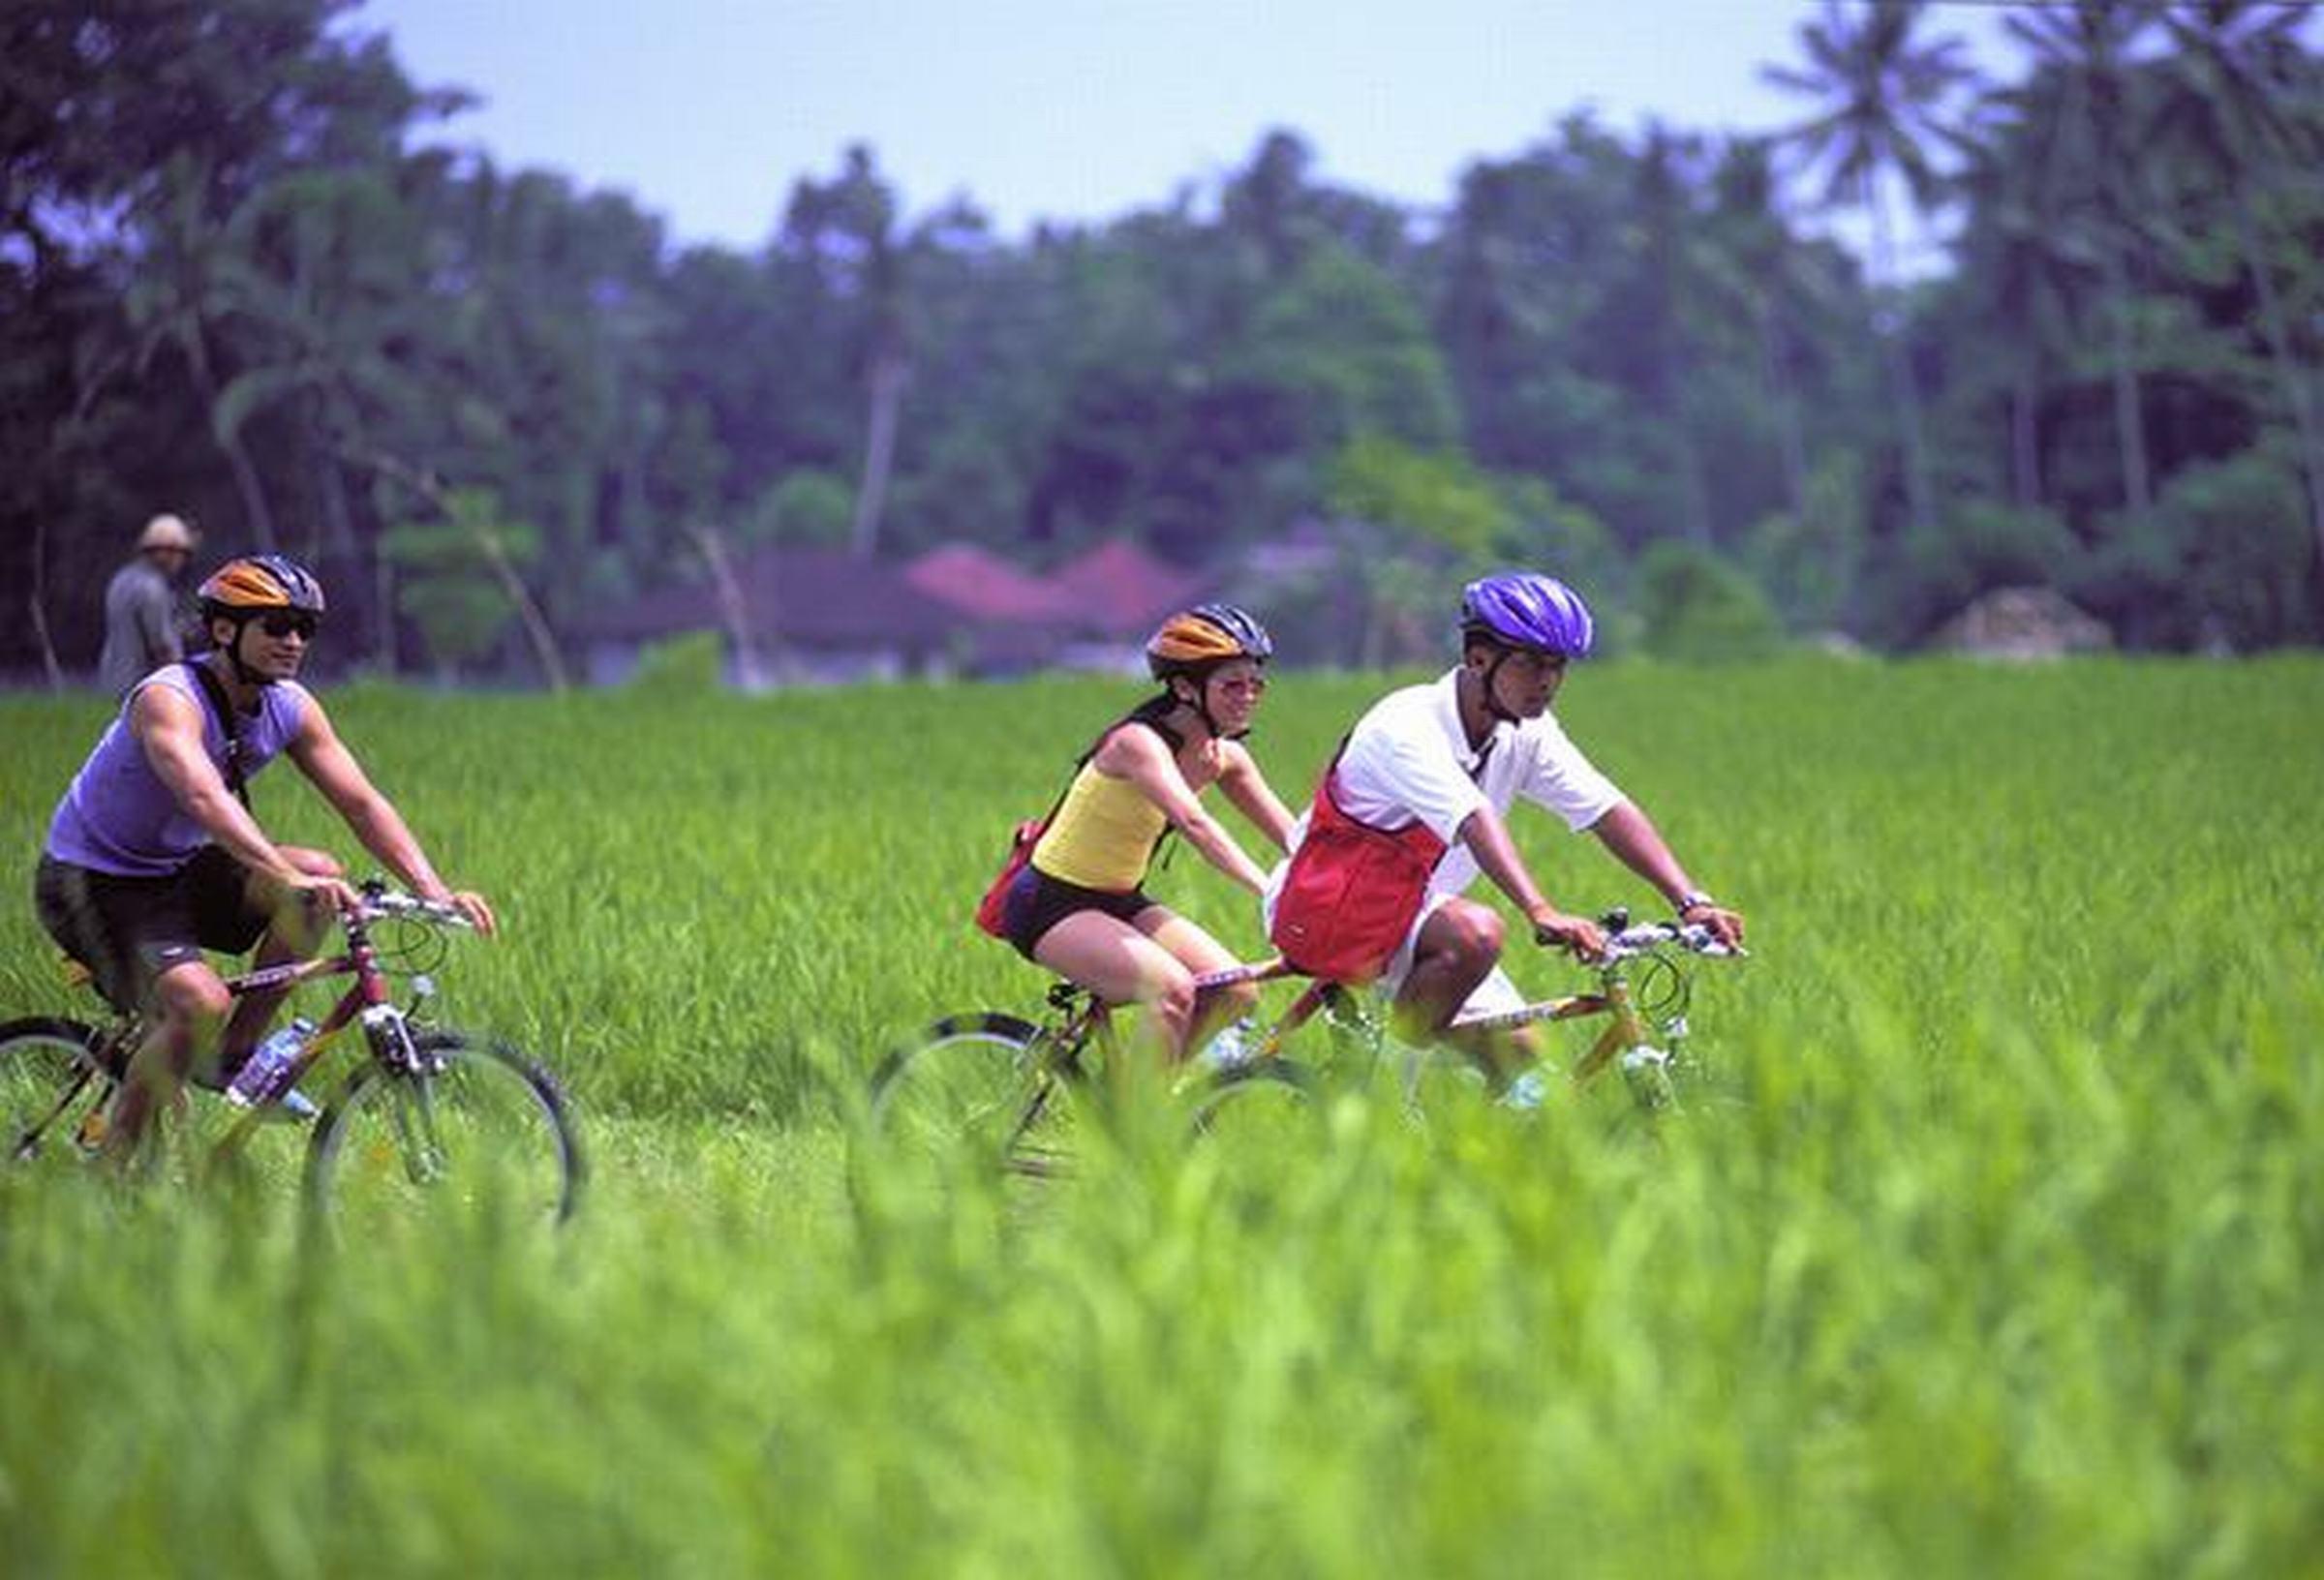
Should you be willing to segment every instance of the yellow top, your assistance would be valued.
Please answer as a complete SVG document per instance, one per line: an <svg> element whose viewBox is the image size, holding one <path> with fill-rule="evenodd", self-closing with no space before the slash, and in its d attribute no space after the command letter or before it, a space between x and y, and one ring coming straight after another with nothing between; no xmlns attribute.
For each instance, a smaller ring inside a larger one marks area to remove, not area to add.
<svg viewBox="0 0 2324 1580"><path fill-rule="evenodd" d="M1164 812L1130 781L1102 775L1092 764L1083 764L1031 855L1032 864L1042 871L1064 882L1110 893L1127 893L1141 885L1154 850L1168 824Z"/></svg>

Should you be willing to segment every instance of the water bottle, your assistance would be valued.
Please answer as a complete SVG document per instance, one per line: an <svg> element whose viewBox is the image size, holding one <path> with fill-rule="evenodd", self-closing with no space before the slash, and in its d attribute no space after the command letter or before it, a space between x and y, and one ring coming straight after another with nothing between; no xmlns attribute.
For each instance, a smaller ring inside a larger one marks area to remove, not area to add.
<svg viewBox="0 0 2324 1580"><path fill-rule="evenodd" d="M314 1022L300 1016L263 1039L232 1078L225 1093L228 1102L238 1108L260 1107L275 1101L289 1085L293 1068L317 1029Z"/></svg>
<svg viewBox="0 0 2324 1580"><path fill-rule="evenodd" d="M1634 1099L1648 1111L1659 1111L1675 1106L1676 1094L1668 1070L1669 1058L1663 1050L1643 1045L1622 1054L1620 1068Z"/></svg>

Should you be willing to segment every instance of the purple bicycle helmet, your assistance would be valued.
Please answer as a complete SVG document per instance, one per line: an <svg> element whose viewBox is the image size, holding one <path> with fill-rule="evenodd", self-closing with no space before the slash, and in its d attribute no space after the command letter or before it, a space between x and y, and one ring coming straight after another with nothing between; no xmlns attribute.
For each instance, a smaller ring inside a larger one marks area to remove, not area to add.
<svg viewBox="0 0 2324 1580"><path fill-rule="evenodd" d="M1504 646L1545 653L1574 660L1589 654L1595 627L1589 609L1579 594L1554 577L1533 572L1504 572L1481 578L1465 587L1461 599L1460 625L1464 641L1478 635Z"/></svg>

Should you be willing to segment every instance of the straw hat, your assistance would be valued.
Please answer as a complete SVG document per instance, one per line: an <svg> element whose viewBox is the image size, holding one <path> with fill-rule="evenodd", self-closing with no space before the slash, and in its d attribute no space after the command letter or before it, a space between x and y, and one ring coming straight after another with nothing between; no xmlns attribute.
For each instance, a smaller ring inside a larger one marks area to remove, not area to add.
<svg viewBox="0 0 2324 1580"><path fill-rule="evenodd" d="M137 542L138 551L171 550L190 553L195 549L196 535L179 516L165 513L154 516L144 527Z"/></svg>

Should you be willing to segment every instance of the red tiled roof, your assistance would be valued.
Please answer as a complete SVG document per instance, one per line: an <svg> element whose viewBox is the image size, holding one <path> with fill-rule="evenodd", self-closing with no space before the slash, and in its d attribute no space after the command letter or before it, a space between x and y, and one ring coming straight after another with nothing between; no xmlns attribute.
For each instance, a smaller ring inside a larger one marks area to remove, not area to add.
<svg viewBox="0 0 2324 1580"><path fill-rule="evenodd" d="M1072 606L1112 635L1142 635L1164 616L1194 601L1205 584L1202 579L1167 564L1131 540L1115 537L1058 568L1050 579L1052 585L1067 593Z"/></svg>
<svg viewBox="0 0 2324 1580"><path fill-rule="evenodd" d="M1062 622L1074 613L1072 600L1058 589L1031 575L984 549L968 544L950 544L929 551L903 567L903 579L920 592L974 619L995 622L1021 621Z"/></svg>

